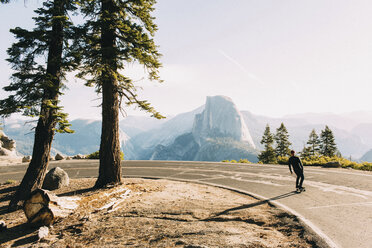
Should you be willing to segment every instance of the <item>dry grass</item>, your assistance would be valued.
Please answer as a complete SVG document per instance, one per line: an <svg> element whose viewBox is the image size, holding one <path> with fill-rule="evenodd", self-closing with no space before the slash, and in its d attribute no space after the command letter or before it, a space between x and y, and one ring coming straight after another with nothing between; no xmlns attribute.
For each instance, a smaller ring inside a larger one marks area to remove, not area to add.
<svg viewBox="0 0 372 248"><path fill-rule="evenodd" d="M229 191L208 186L163 180L124 179L124 184L119 187L94 191L90 188L94 185L94 179L71 180L70 186L54 192L60 196L77 196L81 197L78 208L67 218L60 220L51 227L49 236L45 240L37 241L37 229L31 227L27 224L22 209L12 213L6 213L6 208L10 195L15 190L15 185L0 185L0 218L8 224L8 230L0 233L0 247L24 246L31 247L202 247L320 247L320 243L301 226L297 218L256 199ZM117 206L116 210L111 212L106 209L99 209L113 199L119 199L127 189L131 190L130 196Z"/></svg>

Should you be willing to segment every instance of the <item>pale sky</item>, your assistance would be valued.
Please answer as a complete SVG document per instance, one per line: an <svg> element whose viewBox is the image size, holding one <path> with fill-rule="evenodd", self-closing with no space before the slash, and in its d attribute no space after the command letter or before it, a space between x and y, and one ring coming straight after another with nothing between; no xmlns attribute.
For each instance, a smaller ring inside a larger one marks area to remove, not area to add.
<svg viewBox="0 0 372 248"><path fill-rule="evenodd" d="M129 65L124 73L129 75L144 88L138 94L149 101L163 114L167 116L192 110L203 104L207 95L225 95L231 97L240 110L247 110L257 114L277 117L289 114L309 112L329 112L338 113L358 111L371 111L372 73L372 1L367 0L215 0L158 0L155 13L158 29L155 39L160 51L163 55L161 74L164 83L149 82L143 78L143 69L136 65ZM14 3L0 6L0 87L6 86L11 72L6 60L6 50L14 40L8 32L9 28L17 26L25 28L32 27L32 9L41 5L41 1L28 0L25 5L23 0ZM68 83L69 89L61 102L72 118L100 118L100 109L95 107L101 103L92 89L87 88L71 78ZM128 113L138 115L143 113L129 109Z"/></svg>

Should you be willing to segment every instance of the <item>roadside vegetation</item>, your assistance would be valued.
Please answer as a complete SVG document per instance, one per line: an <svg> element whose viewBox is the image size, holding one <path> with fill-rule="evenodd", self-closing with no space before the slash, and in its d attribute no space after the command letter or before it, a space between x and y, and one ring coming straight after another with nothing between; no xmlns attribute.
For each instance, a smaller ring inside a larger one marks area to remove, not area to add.
<svg viewBox="0 0 372 248"><path fill-rule="evenodd" d="M97 152L94 152L86 156L87 159L98 159L100 158L99 153L99 151L95 151ZM120 155L121 160L124 160L124 154L121 150Z"/></svg>
<svg viewBox="0 0 372 248"><path fill-rule="evenodd" d="M338 150L332 130L327 125L321 132L319 136L314 129L310 133L308 141L301 152L298 152L304 166L319 166L331 168L331 167L350 168L359 170L372 171L372 163L368 162L362 162L360 163L343 158L341 154ZM277 130L275 134L271 133L269 124L266 127L261 142L265 149L257 156L259 160L258 164L276 164L287 165L289 159L291 142L289 142L289 135L287 129L282 122L280 126ZM221 162L234 163L245 163L254 164L245 159L240 159L239 161L233 160L224 160Z"/></svg>

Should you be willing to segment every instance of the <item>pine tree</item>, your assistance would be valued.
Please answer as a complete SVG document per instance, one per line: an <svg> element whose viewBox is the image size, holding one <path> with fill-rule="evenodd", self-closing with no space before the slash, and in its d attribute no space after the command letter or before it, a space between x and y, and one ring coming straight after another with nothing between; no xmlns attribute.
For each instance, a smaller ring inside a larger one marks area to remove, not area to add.
<svg viewBox="0 0 372 248"><path fill-rule="evenodd" d="M274 148L273 149L274 139L273 135L271 132L268 123L265 129L264 134L260 143L264 145L264 151L261 152L258 157L260 162L267 164L272 163L276 163L276 156Z"/></svg>
<svg viewBox="0 0 372 248"><path fill-rule="evenodd" d="M312 156L312 152L311 147L307 146L309 147L304 146L302 151L301 152L301 158L308 158Z"/></svg>
<svg viewBox="0 0 372 248"><path fill-rule="evenodd" d="M281 157L288 156L289 156L290 152L290 148L289 147L291 144L291 142L289 142L289 135L287 130L283 123L282 122L279 128L277 128L276 133L274 138L276 142L276 149L275 149L277 156L283 156Z"/></svg>
<svg viewBox="0 0 372 248"><path fill-rule="evenodd" d="M151 13L154 9L155 0L102 0L98 1L84 1L82 5L82 12L89 19L81 29L81 39L77 45L82 52L82 63L81 72L78 76L86 80L86 86L95 86L98 93L102 93L102 130L101 135L99 176L94 187L100 188L110 184L117 184L121 182L121 167L119 133L119 113L122 101L127 105L134 105L150 113L156 118L163 118L147 101L139 100L136 92L137 88L131 79L123 75L126 63L137 62L144 66L150 80L161 81L158 74L158 70L161 65L159 61L160 55L152 37L157 29Z"/></svg>
<svg viewBox="0 0 372 248"><path fill-rule="evenodd" d="M18 41L11 46L7 51L9 56L7 60L11 64L12 68L15 72L12 76L12 81L8 86L4 87L4 91L15 92L4 99L0 101L0 115L6 117L14 113L21 113L27 116L37 116L39 117L35 132L35 136L32 157L31 161L24 177L9 205L9 210L15 209L19 201L25 199L31 191L42 186L45 174L49 161L50 151L53 138L55 131L62 132L72 132L69 128L70 125L67 120L67 114L63 113L58 99L64 86L62 82L65 72L76 68L76 65L71 57L69 52L63 50L70 34L72 24L69 20L67 13L70 10L74 11L75 7L67 0L45 1L42 7L34 11L39 15L34 19L36 23L36 27L31 31L20 28L10 30L16 37Z"/></svg>
<svg viewBox="0 0 372 248"><path fill-rule="evenodd" d="M313 129L310 134L309 137L309 141L308 139L307 143L309 146L309 152L310 156L315 156L319 153L320 149L320 142L321 142L318 135L316 133L315 129Z"/></svg>
<svg viewBox="0 0 372 248"><path fill-rule="evenodd" d="M334 136L332 131L327 125L324 130L321 131L320 139L321 139L320 149L320 153L324 156L326 156L331 157L336 155L337 151L337 149Z"/></svg>

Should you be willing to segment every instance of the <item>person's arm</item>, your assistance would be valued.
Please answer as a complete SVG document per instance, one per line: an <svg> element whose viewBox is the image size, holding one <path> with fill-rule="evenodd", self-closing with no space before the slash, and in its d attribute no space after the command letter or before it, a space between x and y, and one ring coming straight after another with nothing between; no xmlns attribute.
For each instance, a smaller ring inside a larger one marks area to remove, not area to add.
<svg viewBox="0 0 372 248"><path fill-rule="evenodd" d="M293 174L291 166L291 156L288 161L288 163L289 169L291 174Z"/></svg>
<svg viewBox="0 0 372 248"><path fill-rule="evenodd" d="M303 166L302 162L300 158L298 158L299 160L299 164L301 169L303 170Z"/></svg>

